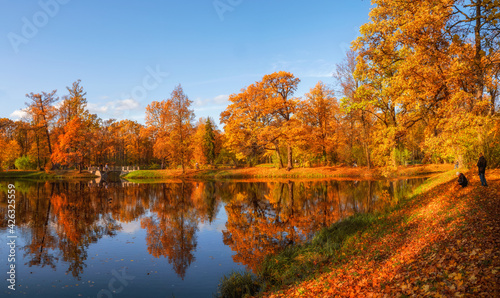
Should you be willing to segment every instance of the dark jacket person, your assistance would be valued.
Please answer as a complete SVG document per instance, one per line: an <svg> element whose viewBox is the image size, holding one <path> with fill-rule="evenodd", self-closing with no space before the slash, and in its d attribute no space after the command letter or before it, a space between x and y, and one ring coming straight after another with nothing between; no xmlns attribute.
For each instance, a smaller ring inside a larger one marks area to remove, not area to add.
<svg viewBox="0 0 500 298"><path fill-rule="evenodd" d="M479 159L477 163L479 177L480 177L482 187L483 186L488 186L485 177L485 172L487 164L487 162L485 158L481 152Z"/></svg>

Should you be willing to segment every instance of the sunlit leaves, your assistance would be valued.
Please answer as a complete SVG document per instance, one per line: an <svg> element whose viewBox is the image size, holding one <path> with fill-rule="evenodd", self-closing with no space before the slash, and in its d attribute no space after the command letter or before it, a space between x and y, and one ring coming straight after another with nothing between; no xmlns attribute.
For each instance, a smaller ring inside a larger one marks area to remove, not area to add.
<svg viewBox="0 0 500 298"><path fill-rule="evenodd" d="M231 103L221 114L221 121L225 126L227 140L237 153L241 153L251 158L258 158L267 150L275 150L282 166L284 158L278 154L281 145L287 148L288 169L292 169L292 147L298 132L299 124L295 117L300 99L292 97L300 80L288 72L280 71L263 77L262 81L257 82L243 89L241 93L231 95L229 99Z"/></svg>
<svg viewBox="0 0 500 298"><path fill-rule="evenodd" d="M63 133L60 135L56 144L54 152L52 156L52 161L55 163L59 163L65 165L76 165L81 169L83 166L84 158L88 153L89 144L91 135L85 122L80 117L75 117L65 125Z"/></svg>
<svg viewBox="0 0 500 298"><path fill-rule="evenodd" d="M146 109L146 122L148 126L148 130L154 138L154 148L155 156L164 162L175 165L181 165L183 172L186 166L189 162L192 152L191 141L193 130L194 112L190 108L192 101L187 97L180 84L172 91L170 99L159 102L153 101Z"/></svg>
<svg viewBox="0 0 500 298"><path fill-rule="evenodd" d="M301 137L302 135L301 144L304 152L312 157L320 156L324 163L328 158L331 162L330 152L335 152L336 147L339 146L339 133L341 121L339 107L333 91L322 82L318 82L314 88L311 88L310 92L305 95L305 99L298 112L298 116L301 122L302 130Z"/></svg>

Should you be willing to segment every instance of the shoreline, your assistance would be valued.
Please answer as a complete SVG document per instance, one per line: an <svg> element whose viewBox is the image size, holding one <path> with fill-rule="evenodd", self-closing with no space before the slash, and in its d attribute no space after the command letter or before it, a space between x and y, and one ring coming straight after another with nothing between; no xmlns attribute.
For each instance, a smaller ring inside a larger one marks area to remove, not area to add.
<svg viewBox="0 0 500 298"><path fill-rule="evenodd" d="M232 168L212 169L203 169L199 170L189 169L183 174L181 170L175 170L171 169L163 170L141 170L122 175L121 178L131 182L143 183L177 179L213 179L217 180L224 179L229 179L233 180L242 179L313 179L311 180L324 179L356 180L360 179L367 180L413 178L445 172L453 169L453 165L449 164L430 164L428 165L400 166L396 169L384 168L376 168L368 169L365 167L327 167L305 168L295 168L289 171L285 169L280 169L269 167ZM54 171L47 173L43 171L29 171L12 170L0 172L0 180L21 179L40 181L56 180L94 179L99 177L86 171L80 173L76 170Z"/></svg>
<svg viewBox="0 0 500 298"><path fill-rule="evenodd" d="M89 173L84 171L80 174L77 170L57 171L52 171L48 173L44 171L34 171L12 170L7 171L0 171L0 181L5 181L13 179L17 179L39 181L62 180L85 180L98 178L98 176Z"/></svg>
<svg viewBox="0 0 500 298"><path fill-rule="evenodd" d="M291 170L262 167L240 168L210 169L194 170L189 168L183 175L181 170L142 170L130 173L121 177L124 179L135 182L148 181L158 181L172 179L315 179L326 179L331 178L351 180L361 179L366 180L372 180L422 176L449 171L453 169L453 165L449 164L430 164L432 165L401 166L394 170L383 168L374 168L369 170L365 167L328 167L306 168L295 168Z"/></svg>

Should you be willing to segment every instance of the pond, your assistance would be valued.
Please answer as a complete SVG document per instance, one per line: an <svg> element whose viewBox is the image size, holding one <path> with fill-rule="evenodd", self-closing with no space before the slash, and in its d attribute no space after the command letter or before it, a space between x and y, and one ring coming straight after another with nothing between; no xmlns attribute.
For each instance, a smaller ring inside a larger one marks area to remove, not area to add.
<svg viewBox="0 0 500 298"><path fill-rule="evenodd" d="M423 182L424 178L372 181L301 180L265 181L174 181L166 183L147 184L91 182L86 181L74 182L0 182L0 209L1 217L0 238L5 242L0 246L1 270L4 274L2 296L11 297L23 296L32 297L211 297L217 288L220 278L234 270L256 270L267 254L275 253L287 246L311 239L317 231L357 212L372 212L391 204L395 204L409 191ZM8 194L9 184L15 185L15 231L11 232L8 219ZM8 290L7 273L11 264L15 264L15 291ZM9 242L15 238L15 261L9 261Z"/></svg>

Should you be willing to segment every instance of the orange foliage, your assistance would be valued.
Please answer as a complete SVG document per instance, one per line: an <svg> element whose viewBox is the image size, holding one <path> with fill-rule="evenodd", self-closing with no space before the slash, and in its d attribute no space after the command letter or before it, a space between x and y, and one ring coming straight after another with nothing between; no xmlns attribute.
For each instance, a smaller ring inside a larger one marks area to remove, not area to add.
<svg viewBox="0 0 500 298"><path fill-rule="evenodd" d="M84 162L84 158L88 156L89 146L92 140L89 130L84 121L80 117L76 117L71 120L68 123L64 128L64 132L59 137L51 160L55 163L60 163L64 165L77 165L81 170Z"/></svg>

